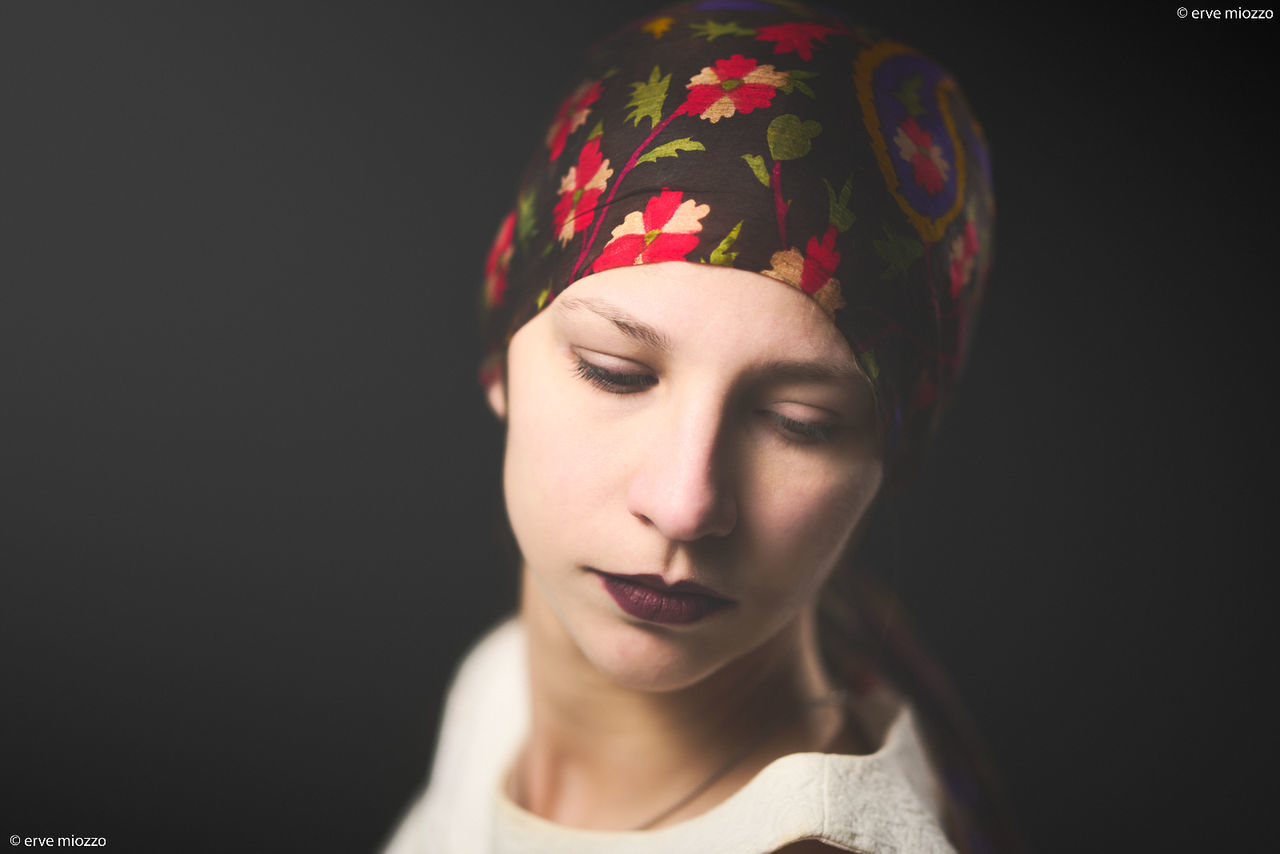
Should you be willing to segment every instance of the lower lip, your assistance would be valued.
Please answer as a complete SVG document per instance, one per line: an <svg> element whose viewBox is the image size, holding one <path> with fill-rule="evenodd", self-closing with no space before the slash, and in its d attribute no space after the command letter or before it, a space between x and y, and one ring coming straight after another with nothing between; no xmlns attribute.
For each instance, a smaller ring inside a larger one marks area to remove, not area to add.
<svg viewBox="0 0 1280 854"><path fill-rule="evenodd" d="M700 594L658 590L629 580L624 577L602 573L601 577L606 590L622 610L630 616L650 622L664 624L692 624L732 604L729 600Z"/></svg>

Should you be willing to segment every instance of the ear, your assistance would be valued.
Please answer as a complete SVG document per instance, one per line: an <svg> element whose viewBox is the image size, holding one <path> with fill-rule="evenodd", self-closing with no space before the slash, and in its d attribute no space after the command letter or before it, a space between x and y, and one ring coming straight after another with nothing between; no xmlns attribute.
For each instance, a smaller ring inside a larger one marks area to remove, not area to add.
<svg viewBox="0 0 1280 854"><path fill-rule="evenodd" d="M489 406L499 420L504 422L506 415L506 392L504 379L499 375L491 380L486 386L485 391Z"/></svg>

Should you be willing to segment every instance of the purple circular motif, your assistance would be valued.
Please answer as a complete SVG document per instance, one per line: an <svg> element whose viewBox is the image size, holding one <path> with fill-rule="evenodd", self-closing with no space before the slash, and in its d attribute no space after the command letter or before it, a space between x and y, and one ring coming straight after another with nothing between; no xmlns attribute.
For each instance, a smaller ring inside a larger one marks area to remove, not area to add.
<svg viewBox="0 0 1280 854"><path fill-rule="evenodd" d="M903 193L917 210L935 218L944 213L954 200L956 183L955 146L950 139L935 97L940 77L937 67L909 54L902 54L884 63L873 76L876 101L892 158Z"/></svg>
<svg viewBox="0 0 1280 854"><path fill-rule="evenodd" d="M956 85L945 71L930 60L899 44L881 43L859 57L856 73L865 120L889 187L926 242L938 241L946 225L958 214L963 202L966 166L963 151L956 138L950 103Z"/></svg>

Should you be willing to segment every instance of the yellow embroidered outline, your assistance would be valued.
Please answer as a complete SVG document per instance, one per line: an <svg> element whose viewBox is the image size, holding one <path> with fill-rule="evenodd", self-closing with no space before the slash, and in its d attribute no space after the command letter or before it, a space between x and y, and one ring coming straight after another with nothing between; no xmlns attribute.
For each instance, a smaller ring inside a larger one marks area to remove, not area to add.
<svg viewBox="0 0 1280 854"><path fill-rule="evenodd" d="M966 187L966 162L963 144L958 136L947 96L958 91L955 82L946 75L940 80L934 94L938 108L954 148L956 176L955 200L950 209L935 220L919 213L899 190L900 182L883 135L879 116L875 108L872 80L875 70L886 60L903 54L920 55L902 43L883 42L861 53L854 64L854 82L873 150L886 181L887 188L907 217L926 242L935 243L942 239L946 228L962 209Z"/></svg>

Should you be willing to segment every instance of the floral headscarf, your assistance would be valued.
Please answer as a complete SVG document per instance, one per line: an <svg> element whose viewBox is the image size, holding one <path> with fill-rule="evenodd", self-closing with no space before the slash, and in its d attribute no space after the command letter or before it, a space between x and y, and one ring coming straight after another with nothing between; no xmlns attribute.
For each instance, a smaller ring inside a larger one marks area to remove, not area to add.
<svg viewBox="0 0 1280 854"><path fill-rule="evenodd" d="M890 481L912 468L956 379L991 259L994 208L988 159L982 133L956 83L939 65L911 49L831 13L786 0L702 0L668 8L641 20L589 51L587 70L553 118L486 259L483 299L488 355L481 379L497 376L511 335L576 279L619 266L678 260L727 266L764 274L812 296L841 331L875 389Z"/></svg>

